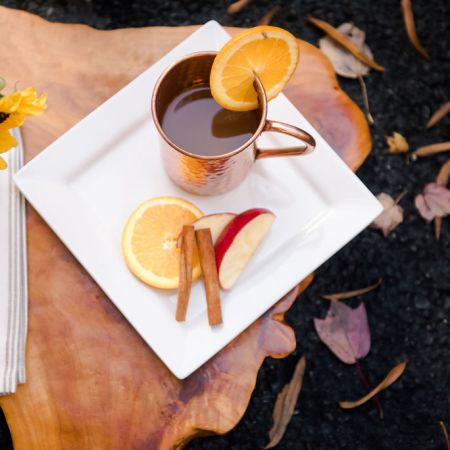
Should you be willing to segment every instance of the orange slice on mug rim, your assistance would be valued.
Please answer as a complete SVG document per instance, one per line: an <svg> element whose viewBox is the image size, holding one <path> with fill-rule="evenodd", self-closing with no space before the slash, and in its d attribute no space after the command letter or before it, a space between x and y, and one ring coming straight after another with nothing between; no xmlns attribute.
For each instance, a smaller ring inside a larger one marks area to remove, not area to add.
<svg viewBox="0 0 450 450"><path fill-rule="evenodd" d="M268 101L276 97L281 91L292 76L298 64L299 58L299 47L297 39L290 33L282 28L270 26L257 26L236 35L220 50L215 59L211 70L210 81L211 92L216 102L226 109L237 111L246 111L258 108L258 100L256 91L252 85L256 74L262 82Z"/></svg>

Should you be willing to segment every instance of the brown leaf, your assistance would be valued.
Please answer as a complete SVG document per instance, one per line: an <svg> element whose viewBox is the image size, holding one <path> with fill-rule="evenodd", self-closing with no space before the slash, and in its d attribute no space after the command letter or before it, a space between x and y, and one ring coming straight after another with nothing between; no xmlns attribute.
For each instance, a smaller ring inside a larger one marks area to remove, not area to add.
<svg viewBox="0 0 450 450"><path fill-rule="evenodd" d="M386 137L386 141L388 145L388 153L393 154L404 153L408 152L409 148L409 145L407 141L404 136L399 133L395 131L394 131L392 136L390 136Z"/></svg>
<svg viewBox="0 0 450 450"><path fill-rule="evenodd" d="M369 292L375 289L382 283L383 279L381 276L377 282L367 287L345 292L332 294L322 295L322 298L327 300L334 301L352 298Z"/></svg>
<svg viewBox="0 0 450 450"><path fill-rule="evenodd" d="M272 8L259 20L258 25L269 25L274 16L278 13L281 8L279 5L277 5Z"/></svg>
<svg viewBox="0 0 450 450"><path fill-rule="evenodd" d="M442 218L440 217L435 217L434 221L435 225L435 239L438 241L440 239L440 235L442 226Z"/></svg>
<svg viewBox="0 0 450 450"><path fill-rule="evenodd" d="M414 17L410 0L402 0L401 4L406 31L409 39L419 54L424 58L428 60L430 59L429 55L423 47L420 42L416 32Z"/></svg>
<svg viewBox="0 0 450 450"><path fill-rule="evenodd" d="M399 225L403 220L403 211L402 207L397 204L403 196L395 200L389 195L383 192L377 196L377 198L383 206L383 211L373 222L371 226L376 229L380 229L385 237Z"/></svg>
<svg viewBox="0 0 450 450"><path fill-rule="evenodd" d="M369 73L370 68L359 60L344 47L339 44L328 35L319 40L319 45L321 50L330 60L336 73L347 78L357 78L360 82L363 100L367 118L369 124L373 125L374 121L370 112L369 103L366 86L362 77ZM365 33L351 23L343 23L336 30L344 35L358 47L361 52L371 59L374 59L370 49L365 43Z"/></svg>
<svg viewBox="0 0 450 450"><path fill-rule="evenodd" d="M441 428L447 448L447 450L450 450L450 442L448 434L447 429L444 422L442 421L440 421L439 424Z"/></svg>
<svg viewBox="0 0 450 450"><path fill-rule="evenodd" d="M405 361L392 368L382 382L369 392L368 394L356 401L341 401L339 404L342 408L347 409L351 409L359 406L365 403L377 394L391 385L401 376L404 371L406 367L407 362Z"/></svg>
<svg viewBox="0 0 450 450"><path fill-rule="evenodd" d="M450 150L450 141L446 141L446 142L437 143L421 147L416 150L411 154L411 159L415 160L419 157L431 155L440 153L445 152Z"/></svg>
<svg viewBox="0 0 450 450"><path fill-rule="evenodd" d="M415 205L421 215L425 220L430 221L437 217L444 217L450 214L450 192L447 188L436 183L430 183L425 186L422 194L417 195L415 199Z"/></svg>
<svg viewBox="0 0 450 450"><path fill-rule="evenodd" d="M450 159L448 159L443 165L440 170L436 179L436 183L442 186L446 186L448 184L450 177Z"/></svg>
<svg viewBox="0 0 450 450"><path fill-rule="evenodd" d="M227 13L231 15L235 14L239 12L245 8L251 1L252 0L238 0L229 5L227 9Z"/></svg>
<svg viewBox="0 0 450 450"><path fill-rule="evenodd" d="M320 48L330 60L336 73L342 76L355 79L360 76L364 76L368 74L370 70L369 66L364 64L345 48L339 44L329 36L325 36L319 40L319 44ZM372 59L373 57L371 50L365 43L365 33L351 23L344 23L336 29L354 43L366 56Z"/></svg>
<svg viewBox="0 0 450 450"><path fill-rule="evenodd" d="M326 33L335 41L345 48L356 58L373 69L381 72L385 71L383 67L375 62L372 58L366 55L354 42L341 32L326 22L322 20L311 17L308 17L308 20L313 24L322 30Z"/></svg>
<svg viewBox="0 0 450 450"><path fill-rule="evenodd" d="M270 442L264 447L267 449L275 447L281 440L294 412L298 397L302 386L306 363L305 357L302 355L296 366L293 377L289 383L283 387L276 400L273 412L273 425L269 433Z"/></svg>
<svg viewBox="0 0 450 450"><path fill-rule="evenodd" d="M430 128L432 127L442 119L446 114L450 112L450 100L439 107L433 114L428 121L426 125L426 128Z"/></svg>

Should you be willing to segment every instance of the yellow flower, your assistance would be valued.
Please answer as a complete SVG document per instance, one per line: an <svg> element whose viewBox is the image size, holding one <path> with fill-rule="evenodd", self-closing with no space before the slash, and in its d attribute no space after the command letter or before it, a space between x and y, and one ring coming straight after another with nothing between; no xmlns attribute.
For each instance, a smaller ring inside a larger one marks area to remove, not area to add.
<svg viewBox="0 0 450 450"><path fill-rule="evenodd" d="M0 98L0 154L5 152L17 145L15 138L10 134L9 130L13 128L21 126L25 120L25 116L38 116L42 114L47 107L46 102L46 95L42 94L38 99L35 89L31 87L21 91L17 91L9 95ZM0 157L0 170L7 167L5 160Z"/></svg>
<svg viewBox="0 0 450 450"><path fill-rule="evenodd" d="M38 99L36 91L32 86L22 91L17 91L7 96L0 98L0 112L8 114L16 114L38 116L44 112L46 108L46 95L42 94Z"/></svg>

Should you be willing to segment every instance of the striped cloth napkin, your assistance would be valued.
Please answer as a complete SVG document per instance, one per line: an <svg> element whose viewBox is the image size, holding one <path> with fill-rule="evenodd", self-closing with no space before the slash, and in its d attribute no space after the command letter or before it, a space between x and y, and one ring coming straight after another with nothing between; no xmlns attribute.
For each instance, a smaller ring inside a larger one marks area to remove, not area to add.
<svg viewBox="0 0 450 450"><path fill-rule="evenodd" d="M13 130L14 135L19 143L17 147L2 156L8 162L8 168L0 172L0 395L14 393L18 383L25 383L25 350L27 326L27 280L25 204L24 199L15 186L13 180L13 175L23 164L23 147L19 130Z"/></svg>

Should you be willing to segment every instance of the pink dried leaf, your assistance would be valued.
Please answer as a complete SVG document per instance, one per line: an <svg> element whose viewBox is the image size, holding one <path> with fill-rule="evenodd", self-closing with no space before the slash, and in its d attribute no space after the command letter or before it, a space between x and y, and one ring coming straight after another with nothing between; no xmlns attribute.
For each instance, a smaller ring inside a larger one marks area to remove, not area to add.
<svg viewBox="0 0 450 450"><path fill-rule="evenodd" d="M422 217L429 222L430 221L437 217L444 217L450 214L450 192L447 188L436 183L430 183L425 186L422 194L417 195L415 199L415 205Z"/></svg>
<svg viewBox="0 0 450 450"><path fill-rule="evenodd" d="M392 231L401 223L403 222L403 211L402 207L398 205L398 201L394 200L391 196L383 192L377 196L377 198L383 206L383 212L373 221L372 226L374 228L381 230L385 237Z"/></svg>
<svg viewBox="0 0 450 450"><path fill-rule="evenodd" d="M362 302L355 310L340 302L331 302L327 315L324 319L314 319L315 328L322 342L343 362L347 364L355 364L356 360L364 358L370 350L371 340L366 310Z"/></svg>

